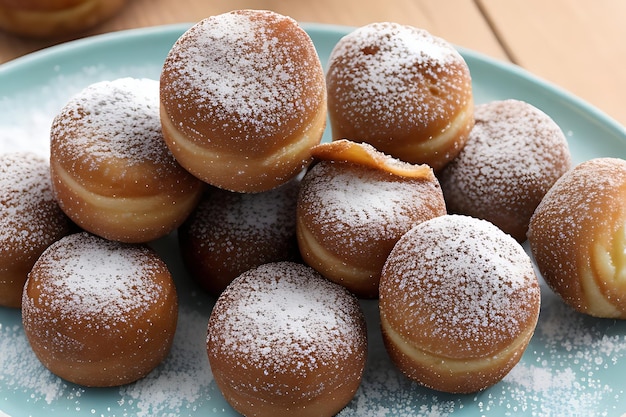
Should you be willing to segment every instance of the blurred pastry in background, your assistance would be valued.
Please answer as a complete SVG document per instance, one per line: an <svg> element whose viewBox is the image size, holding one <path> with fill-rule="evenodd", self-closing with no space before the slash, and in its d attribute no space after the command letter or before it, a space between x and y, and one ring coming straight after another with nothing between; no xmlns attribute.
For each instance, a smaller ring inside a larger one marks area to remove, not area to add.
<svg viewBox="0 0 626 417"><path fill-rule="evenodd" d="M66 36L85 30L111 17L125 5L126 0L0 0L0 29L22 36L36 38L50 38Z"/></svg>

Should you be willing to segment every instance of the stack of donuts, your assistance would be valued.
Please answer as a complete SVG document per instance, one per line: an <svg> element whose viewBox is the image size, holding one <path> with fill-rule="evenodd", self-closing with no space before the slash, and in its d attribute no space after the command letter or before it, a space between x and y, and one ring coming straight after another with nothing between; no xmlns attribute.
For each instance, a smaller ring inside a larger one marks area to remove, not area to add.
<svg viewBox="0 0 626 417"><path fill-rule="evenodd" d="M619 257L624 248L626 162L605 157L573 168L565 135L551 117L530 104L514 99L474 104L470 69L451 44L418 28L388 22L371 24L354 30L336 44L324 72L310 37L293 19L270 11L239 10L202 19L179 38L165 59L160 81L128 78L94 83L72 98L53 120L49 170L31 155L19 155L23 162L0 161L0 169L17 171L2 185L2 219L25 219L2 239L36 235L37 242L12 244L13 254L3 254L2 273L15 275L2 304L22 308L24 329L35 354L51 371L72 382L90 386L123 385L145 376L168 355L177 322L177 293L167 267L148 243L175 232L188 273L217 301L207 324L207 353L215 381L229 403L242 415L335 415L354 398L366 366L367 334L359 299L378 300L382 336L391 360L407 377L435 390L453 393L477 392L497 383L516 365L533 335L540 311L540 286L530 257L520 245L528 238L537 266L549 285L578 311L602 317L626 318L626 292L619 280L606 279L620 275ZM332 142L320 143L329 119Z"/></svg>

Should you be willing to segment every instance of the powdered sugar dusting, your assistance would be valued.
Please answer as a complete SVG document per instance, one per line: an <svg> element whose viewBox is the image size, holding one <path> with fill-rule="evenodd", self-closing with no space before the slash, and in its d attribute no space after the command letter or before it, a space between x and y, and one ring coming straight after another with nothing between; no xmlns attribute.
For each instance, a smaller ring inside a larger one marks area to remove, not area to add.
<svg viewBox="0 0 626 417"><path fill-rule="evenodd" d="M182 56L178 56L178 65L184 65L193 79L191 83L198 87L202 85L215 89L215 96L222 98L218 103L212 101L211 105L222 105L227 113L235 112L243 117L254 119L259 106L275 112L279 101L274 101L272 97L277 97L281 92L279 87L292 78L289 66L293 64L287 61L287 67L280 65L274 68L275 72L271 73L267 70L271 68L270 51L277 48L279 39L269 34L266 26L248 16L227 13L221 16L218 24L217 19L204 21L196 28L191 29L191 33L199 37L197 43L189 45L183 57L190 58L190 62L181 61ZM270 75L270 79L260 80L257 71ZM250 80L263 82L265 89L258 89L259 85ZM254 43L260 41L257 52ZM232 71L224 70L229 67L237 69ZM183 39L191 39L191 34ZM242 53L243 50L251 53Z"/></svg>
<svg viewBox="0 0 626 417"><path fill-rule="evenodd" d="M176 334L170 355L163 364L158 367L146 377L133 384L121 387L119 391L122 398L133 401L136 408L138 417L148 417L158 415L164 417L179 417L184 409L191 412L199 409L208 402L215 399L207 394L213 382L213 378L206 355L206 346L204 337L197 337L205 334L208 318L199 312L187 306L181 306Z"/></svg>
<svg viewBox="0 0 626 417"><path fill-rule="evenodd" d="M383 348L378 332L377 303L373 301L362 301L368 323L370 352L363 382L354 399L339 415L343 417L390 416L444 417L457 415L544 416L581 415L620 415L624 394L621 377L613 371L626 363L626 336L619 322L598 320L575 313L544 287L546 291L542 301L542 312L534 339L520 362L501 383L475 395L451 395L434 392L411 382L393 367ZM0 329L0 384L3 388L0 394L0 408L13 416L20 415L12 405L15 397L26 398L19 407L31 406L35 410L50 410L51 405L57 412L82 410L89 415L123 416L140 415L188 416L205 415L237 415L225 403L216 389L204 357L207 316L194 307L182 307L179 316L179 326L170 357L144 381L116 389L100 390L100 394L92 394L91 390L67 383L48 372L30 350L17 317L14 325L7 324L9 311L5 311ZM195 297L194 305L201 297ZM103 401L102 394L109 400Z"/></svg>
<svg viewBox="0 0 626 417"><path fill-rule="evenodd" d="M39 311L35 304L46 304L46 310L63 318L73 320L79 323L97 318L112 325L117 321L124 321L132 314L139 314L157 302L163 296L165 289L151 279L161 265L156 266L148 261L150 252L147 248L125 245L109 241L84 233L80 233L65 237L47 249L34 267L30 280L36 280L32 283L41 293L36 302L26 301L31 310L29 316L33 320L47 320L44 310Z"/></svg>
<svg viewBox="0 0 626 417"><path fill-rule="evenodd" d="M185 247L190 246L186 258L192 263L198 260L191 252L196 252L202 260L197 262L203 274L208 273L223 280L235 277L251 268L267 262L296 259L299 255L296 240L296 204L300 181L293 180L280 187L261 193L238 193L217 189L210 189L206 194L190 217L180 230L181 244ZM203 276L199 279L208 279L209 276Z"/></svg>
<svg viewBox="0 0 626 417"><path fill-rule="evenodd" d="M79 387L70 387L61 379L53 376L37 359L31 349L21 325L8 325L0 324L0 365L1 372L0 377L0 384L4 386L1 396L11 396L20 393L31 398L34 403L41 403L41 407L57 402L60 397L74 397L83 389Z"/></svg>
<svg viewBox="0 0 626 417"><path fill-rule="evenodd" d="M626 328L623 321L591 319L573 312L543 286L542 311L536 334L518 366L498 385L475 395L454 396L433 392L408 381L390 364L378 335L377 303L371 301L365 302L370 336L371 353L363 383L353 402L341 412L341 416L486 416L560 416L569 415L602 416L623 415L625 398L622 370L626 364ZM23 415L78 415L111 416L158 415L194 416L201 415L237 415L221 397L210 375L199 373L206 368L202 349L210 307L197 308L198 304L211 304L200 292L186 299L179 316L179 327L170 358L184 357L186 364L178 374L178 358L171 366L165 361L159 374L142 386L129 386L124 388L93 390L70 384L52 375L34 356L24 335L19 311L0 308L0 412L15 417ZM0 150L5 151L32 150L44 156L48 153L49 127L54 116L70 96L94 81L115 79L121 76L158 77L161 65L160 58L150 62L128 61L89 65L75 73L66 73L67 67L51 68L51 78L45 86L34 83L33 89L7 97L0 97ZM603 141L604 151L598 150L593 134L585 135L586 131L595 132L598 126L587 128L587 122L574 123L566 118L571 113L559 111L559 115L565 118L568 138L575 144L576 159L581 160L602 152L618 152L618 146ZM493 86L501 86L477 74L479 100L500 98L501 91L495 91ZM185 294L190 291L183 283L188 281L182 268L174 268ZM168 244L163 253L175 254L178 248Z"/></svg>
<svg viewBox="0 0 626 417"><path fill-rule="evenodd" d="M261 266L241 275L221 295L211 315L207 340L213 355L231 358L241 367L246 367L237 358L242 357L255 368L267 370L268 375L294 373L304 378L319 367L342 363L345 359L359 356L357 346L364 346L360 325L361 313L355 299L344 289L324 279L308 267L290 262L279 262Z"/></svg>
<svg viewBox="0 0 626 417"><path fill-rule="evenodd" d="M571 168L571 158L566 138L560 128L549 116L530 104L516 100L503 100L477 105L475 109L476 123L463 150L440 174L441 184L450 210L457 213L471 215L489 220L501 226L508 227L507 232L512 233L511 224L527 224L534 210L545 194L561 175Z"/></svg>
<svg viewBox="0 0 626 417"><path fill-rule="evenodd" d="M321 228L321 233L328 234L334 233L330 226L335 222L339 224L339 230L334 230L335 233L343 231L355 234L359 240L368 240L370 236L362 235L357 232L362 227L366 234L370 229L370 224L385 224L391 222L394 214L398 215L398 222L405 224L411 221L410 217L401 204L396 204L395 209L393 203L400 203L397 197L405 195L404 187L393 181L364 181L361 176L352 174L347 170L332 170L337 174L333 176L325 174L331 171L331 165L325 163L317 165L307 178L307 187L301 198L302 204L310 204L310 211L315 213ZM379 236L387 231L384 227L370 233Z"/></svg>
<svg viewBox="0 0 626 417"><path fill-rule="evenodd" d="M378 139L386 139L402 125L411 129L415 126L424 126L436 121L442 122L451 114L455 114L454 108L466 104L467 92L472 90L469 84L469 71L461 55L447 42L421 29L390 22L380 22L360 27L341 39L330 54L327 76L330 112L337 115L333 123L344 120L366 136L382 136Z"/></svg>
<svg viewBox="0 0 626 417"><path fill-rule="evenodd" d="M165 361L143 379L131 384L116 388L89 389L65 381L48 371L35 356L28 343L21 325L17 324L20 320L18 310L4 311L5 317L10 313L15 313L15 325L0 324L0 384L3 388L0 395L0 410L7 411L10 416L19 416L23 410L36 410L36 414L46 411L63 415L69 414L107 416L163 416L173 417L197 415L199 411L210 407L215 412L219 409L225 413L225 402L214 396L219 395L214 386L211 372L206 356L205 334L208 317L206 306L198 308L191 300L188 305L181 306L179 313L177 331L170 354ZM17 410L11 407L18 394L27 400L19 402Z"/></svg>
<svg viewBox="0 0 626 417"><path fill-rule="evenodd" d="M626 163L623 159L606 157L592 159L581 163L561 177L547 193L532 216L528 232L530 247L538 267L551 287L578 310L602 317L619 317L623 307L622 289L620 279L624 256L623 246L624 210L624 188L626 184Z"/></svg>
<svg viewBox="0 0 626 417"><path fill-rule="evenodd" d="M53 197L50 179L49 163L46 159L32 152L13 152L0 155L0 237L0 256L3 260L34 257L33 262L44 248L69 230L69 223L57 205Z"/></svg>
<svg viewBox="0 0 626 417"><path fill-rule="evenodd" d="M304 178L299 199L300 209L314 225L308 228L316 231L317 236L340 242L337 246L349 253L357 251L369 242L378 242L386 240L396 240L413 225L428 218L446 213L442 194L437 181L402 179L382 171L344 163L323 161L314 166Z"/></svg>
<svg viewBox="0 0 626 417"><path fill-rule="evenodd" d="M51 130L51 141L57 155L63 155L67 159L79 162L88 161L96 168L103 158L114 158L122 160L129 166L152 161L154 166L166 163L173 164L173 158L162 139L159 111L159 95L158 82L150 79L137 79L125 77L111 81L102 81L90 85L72 97L55 118Z"/></svg>
<svg viewBox="0 0 626 417"><path fill-rule="evenodd" d="M108 81L131 76L138 78L157 78L162 64L144 62L135 66L126 66L122 65L112 68L102 64L81 66L73 72L65 73L61 67L57 65L50 69L50 78L44 83L35 84L29 89L18 93L10 97L0 97L0 113L4 116L0 128L0 152L29 151L34 152L41 156L48 157L50 148L50 130L53 120L70 98L93 83L101 81Z"/></svg>
<svg viewBox="0 0 626 417"><path fill-rule="evenodd" d="M531 247L535 244L542 247L537 252L549 253L556 250L563 251L567 245L559 245L558 241L569 242L575 239L583 243L582 235L588 235L591 239L595 233L595 229L599 227L606 227L610 217L603 215L605 209L621 207L622 201L621 190L626 182L626 161L618 158L596 158L584 162L578 165L571 171L559 179L547 194L545 198L537 208L537 214L531 224L529 235L533 235L533 228L543 237L543 241L536 239L531 239ZM568 262L566 268L575 268L574 263ZM556 243L555 247L551 248L546 243ZM577 192L569 192L572 188ZM587 233L583 231L589 229Z"/></svg>
<svg viewBox="0 0 626 417"><path fill-rule="evenodd" d="M511 416L523 411L527 415L537 416L552 415L619 415L623 410L615 406L624 394L622 384L618 382L620 375L610 376L609 369L622 366L626 357L626 334L615 327L615 321L600 321L578 313L567 306L557 297L545 288L546 292L542 299L542 310L536 333L537 347L542 347L527 353L524 360L513 369L504 379L502 386L493 389L494 392L483 405L485 411L501 407L506 400L516 405L517 409L511 409ZM604 412L599 410L598 404L607 404Z"/></svg>
<svg viewBox="0 0 626 417"><path fill-rule="evenodd" d="M530 259L517 242L490 223L470 217L453 215L438 217L421 223L402 237L388 258L381 279L381 313L394 322L391 327L430 352L445 356L449 353L449 346L455 346L455 352L470 357L483 357L497 352L536 323L539 307L539 285Z"/></svg>
<svg viewBox="0 0 626 417"><path fill-rule="evenodd" d="M231 233L235 239L241 241L241 237L257 233L263 238L268 238L277 231L284 231L278 235L291 234L295 229L295 206L298 188L298 183L288 183L290 184L266 192L250 194L235 193L218 189L210 191L209 195L213 194L215 199L209 199L202 209L206 214L201 214L203 218L194 223L191 231L194 235L201 236L209 232L209 227L221 224L224 233ZM221 206L227 206L228 211L215 206L216 202ZM206 242L207 246L212 243Z"/></svg>
<svg viewBox="0 0 626 417"><path fill-rule="evenodd" d="M162 101L173 120L184 120L180 128L191 133L194 138L206 136L204 140L210 142L213 131L216 136L224 135L223 130L231 132L231 141L247 140L253 143L265 141L277 134L288 137L304 123L308 123L309 113L318 107L323 99L323 73L311 42L293 19L268 11L248 10L227 13L205 19L190 28L174 45L165 62L161 79Z"/></svg>

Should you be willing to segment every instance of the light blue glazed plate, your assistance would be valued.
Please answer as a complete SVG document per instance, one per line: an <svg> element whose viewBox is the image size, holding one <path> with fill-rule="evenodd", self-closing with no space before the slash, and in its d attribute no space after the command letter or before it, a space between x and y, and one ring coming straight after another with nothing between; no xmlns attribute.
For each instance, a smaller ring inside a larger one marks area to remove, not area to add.
<svg viewBox="0 0 626 417"><path fill-rule="evenodd" d="M369 326L370 357L361 388L341 416L574 416L621 416L626 414L625 372L626 368L626 322L593 319L576 313L565 306L550 290L543 286L542 309L536 333L520 362L502 382L480 393L469 395L448 395L422 388L404 378L389 362L379 335L376 302L363 302ZM222 397L212 378L205 351L206 325L213 302L193 285L184 273L173 237L154 243L174 272L181 301L179 325L173 349L167 360L143 380L120 388L88 389L63 381L47 371L33 355L23 333L19 311L0 307L0 416L63 415L100 416L183 416L236 415ZM114 33L61 45L0 65L0 152L25 149L48 155L48 127L54 115L71 95L95 81L128 76L158 79L162 63L171 46L190 25L177 25ZM514 66L498 62L467 50L461 50L471 70L476 102L513 98L530 102L547 113L561 126L569 141L575 163L602 155L626 158L626 129L584 102ZM316 46L324 65L334 44L351 28L304 23Z"/></svg>

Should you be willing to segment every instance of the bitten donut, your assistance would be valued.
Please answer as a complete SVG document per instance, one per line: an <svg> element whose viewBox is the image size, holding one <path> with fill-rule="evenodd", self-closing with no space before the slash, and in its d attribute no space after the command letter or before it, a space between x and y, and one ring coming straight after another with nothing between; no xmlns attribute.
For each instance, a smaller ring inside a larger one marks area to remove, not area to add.
<svg viewBox="0 0 626 417"><path fill-rule="evenodd" d="M0 29L23 36L37 38L58 37L71 35L91 27L111 17L126 4L126 0L0 0Z"/></svg>
<svg viewBox="0 0 626 417"><path fill-rule="evenodd" d="M390 22L379 22L360 27L341 39L332 50L328 64L327 79L328 110L333 139L347 139L367 142L386 154L411 163L427 163L437 171L455 157L465 144L473 124L473 94L469 68L460 54L447 42L421 29Z"/></svg>
<svg viewBox="0 0 626 417"><path fill-rule="evenodd" d="M245 271L265 263L281 261L295 261L300 258L296 238L296 205L299 187L299 181L295 179L275 189L260 193L236 193L216 188L207 191L197 208L190 217L179 229L178 234L182 258L190 273L201 286L213 295L218 296L231 281Z"/></svg>
<svg viewBox="0 0 626 417"><path fill-rule="evenodd" d="M172 344L177 322L177 293L170 274L164 262L148 247L109 241L84 232L64 237L49 247L36 262L24 288L22 317L25 334L36 356L53 373L75 384L100 387L123 385L144 377L166 357Z"/></svg>
<svg viewBox="0 0 626 417"><path fill-rule="evenodd" d="M70 233L71 223L58 206L52 194L49 165L46 159L29 152L6 153L0 156L0 306L20 308L23 289L27 276L37 259L46 248L60 238Z"/></svg>
<svg viewBox="0 0 626 417"><path fill-rule="evenodd" d="M326 89L323 70L312 41L308 35L293 19L270 11L256 10L238 10L204 19L185 32L172 47L164 63L161 78L161 114L165 139L176 158L187 170L211 185L237 192L257 192L269 190L297 176L311 161L310 148L320 142L326 123Z"/></svg>
<svg viewBox="0 0 626 417"><path fill-rule="evenodd" d="M441 188L430 167L405 163L387 156L368 145L343 140L320 145L313 150L315 156L321 160L304 177L298 199L296 227L298 242L303 260L327 278L344 286L361 298L374 298L378 296L378 285L383 264L398 239L413 226L427 219L447 213Z"/></svg>
<svg viewBox="0 0 626 417"><path fill-rule="evenodd" d="M104 238L130 243L147 242L166 235L178 227L197 205L203 189L203 183L183 169L176 161L163 141L159 113L159 86L157 80L122 78L92 84L71 98L55 118L51 130L51 152L50 159L53 190L61 209L81 228Z"/></svg>
<svg viewBox="0 0 626 417"><path fill-rule="evenodd" d="M349 403L359 387L366 360L367 340L365 321L357 299L342 287L323 278L312 269L304 265L290 262L281 262L262 265L243 274L234 280L220 296L211 314L208 326L207 347L208 357L215 380L227 401L239 412L248 416L268 417L295 416L333 416Z"/></svg>
<svg viewBox="0 0 626 417"><path fill-rule="evenodd" d="M528 103L517 100L492 101L475 107L475 125L465 146L458 156L438 175L449 212L469 215L490 221L519 241L525 241L529 220L538 204L557 179L571 168L571 157L567 141L559 126L545 113Z"/></svg>
<svg viewBox="0 0 626 417"><path fill-rule="evenodd" d="M547 283L569 305L578 311L595 317L626 319L626 282L624 278L624 255L626 251L626 161L615 158L597 158L582 163L561 177L545 196L530 220L528 235L531 251L540 272Z"/></svg>
<svg viewBox="0 0 626 417"><path fill-rule="evenodd" d="M423 385L436 390L453 393L469 393L484 389L500 381L519 361L535 330L540 308L540 288L531 260L518 242L489 222L467 216L446 215L423 222L404 235L393 249L383 270L380 285L380 316L384 343L392 360L405 375Z"/></svg>

